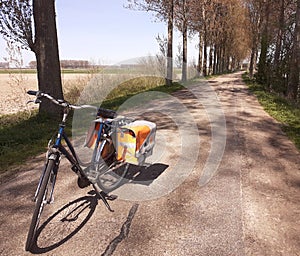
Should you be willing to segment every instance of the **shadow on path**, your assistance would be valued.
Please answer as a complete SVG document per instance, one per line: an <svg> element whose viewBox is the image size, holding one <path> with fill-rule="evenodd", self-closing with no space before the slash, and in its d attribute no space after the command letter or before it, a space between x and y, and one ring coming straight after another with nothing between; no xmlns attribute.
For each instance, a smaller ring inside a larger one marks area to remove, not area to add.
<svg viewBox="0 0 300 256"><path fill-rule="evenodd" d="M132 183L146 185L148 186L164 172L169 166L161 163L156 163L147 167L145 166L139 166L131 165L127 174L125 177L127 180L127 182Z"/></svg>
<svg viewBox="0 0 300 256"><path fill-rule="evenodd" d="M48 252L57 248L66 242L82 229L92 216L95 210L98 203L98 198L95 196L86 196L77 199L67 204L61 208L51 216L42 224L38 230L36 239L31 251L34 254L40 254Z"/></svg>

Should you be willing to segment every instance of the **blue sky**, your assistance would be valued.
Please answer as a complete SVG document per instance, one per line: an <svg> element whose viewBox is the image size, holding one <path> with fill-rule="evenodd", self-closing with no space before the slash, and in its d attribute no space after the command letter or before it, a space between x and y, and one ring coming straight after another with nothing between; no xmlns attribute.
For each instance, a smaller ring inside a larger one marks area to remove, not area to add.
<svg viewBox="0 0 300 256"><path fill-rule="evenodd" d="M167 27L165 23L161 22L155 22L155 18L152 13L128 10L123 7L127 2L126 0L91 0L87 1L79 0L56 0L57 24L60 59L79 59L88 60L98 64L114 64L132 58L156 54L159 50L155 37L159 34L166 35L167 31ZM5 51L5 42L1 37L0 42L0 62L7 55ZM23 56L25 64L34 59L34 55L29 52L24 52ZM180 40L179 34L175 32L175 38L174 51L177 51L177 46ZM194 54L196 59L195 43L192 43L189 48L190 55Z"/></svg>

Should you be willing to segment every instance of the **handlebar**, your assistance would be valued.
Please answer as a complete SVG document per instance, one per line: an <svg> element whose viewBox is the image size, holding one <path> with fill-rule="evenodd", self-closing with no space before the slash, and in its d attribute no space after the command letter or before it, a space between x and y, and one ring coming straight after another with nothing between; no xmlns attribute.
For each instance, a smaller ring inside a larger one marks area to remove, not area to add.
<svg viewBox="0 0 300 256"><path fill-rule="evenodd" d="M30 90L26 92L30 95L36 96L36 100L35 103L40 103L40 98L44 97L48 99L54 103L55 104L61 106L65 108L74 109L78 109L89 108L97 110L97 115L98 117L107 118L113 119L117 117L117 113L115 111L103 108L90 105L74 105L64 100L58 99L56 99L50 95L46 93L39 91Z"/></svg>
<svg viewBox="0 0 300 256"><path fill-rule="evenodd" d="M48 99L54 103L55 104L65 108L74 109L78 109L89 108L97 110L99 109L95 106L89 105L75 105L71 104L68 102L64 100L58 99L56 99L50 95L46 93L40 92L42 91L36 91L30 90L26 93L30 95L36 96L36 99L35 103L40 103L39 99L43 97Z"/></svg>

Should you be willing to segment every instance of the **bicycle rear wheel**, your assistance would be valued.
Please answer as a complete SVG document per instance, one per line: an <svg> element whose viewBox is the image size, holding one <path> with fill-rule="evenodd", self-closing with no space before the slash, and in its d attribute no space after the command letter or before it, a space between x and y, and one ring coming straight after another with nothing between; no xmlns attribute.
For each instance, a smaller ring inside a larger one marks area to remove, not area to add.
<svg viewBox="0 0 300 256"><path fill-rule="evenodd" d="M129 164L123 165L125 164L119 164L119 165L115 163L108 167L105 161L101 161L97 166L97 171L99 174L97 179L97 183L102 190L107 193L112 191L119 187L124 180L124 178L128 172Z"/></svg>
<svg viewBox="0 0 300 256"><path fill-rule="evenodd" d="M128 170L128 164L124 169L124 163L117 162L116 155L116 151L113 143L113 139L111 137L107 137L107 139L102 141L100 146L101 152L99 152L100 157L97 160L97 162L92 170L90 170L90 176L94 177L95 181L102 191L106 193L110 192L120 186L122 181L124 178Z"/></svg>
<svg viewBox="0 0 300 256"><path fill-rule="evenodd" d="M27 238L25 249L26 251L30 251L35 240L39 224L40 218L44 208L45 204L49 204L50 195L52 188L52 182L51 174L54 174L54 169L56 164L54 159L50 159L48 162L44 175L39 192L38 193L35 205L35 209L32 218Z"/></svg>

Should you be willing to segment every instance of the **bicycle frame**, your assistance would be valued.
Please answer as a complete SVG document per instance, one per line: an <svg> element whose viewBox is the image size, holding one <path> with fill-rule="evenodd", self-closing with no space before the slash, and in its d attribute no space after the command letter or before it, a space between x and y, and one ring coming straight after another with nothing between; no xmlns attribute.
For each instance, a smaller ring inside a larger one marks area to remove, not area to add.
<svg viewBox="0 0 300 256"><path fill-rule="evenodd" d="M62 121L60 124L55 142L48 150L47 155L47 161L45 165L44 169L39 180L38 186L34 196L34 201L35 201L39 192L44 176L45 171L47 167L48 160L53 159L56 163L57 168L53 174L52 185L52 189L50 193L50 198L47 202L52 202L53 195L55 184L57 174L60 160L62 155L64 155L72 165L71 169L80 177L87 177L81 166L87 167L87 168L92 166L99 160L101 156L101 152L104 146L106 141L104 140L99 148L99 145L101 140L104 123L103 120L100 120L100 127L97 136L96 144L93 152L91 161L89 163L85 163L81 162L75 151L75 150L71 142L65 132L66 121L69 111L65 109ZM62 143L63 139L66 143L67 147L70 151L70 153Z"/></svg>

